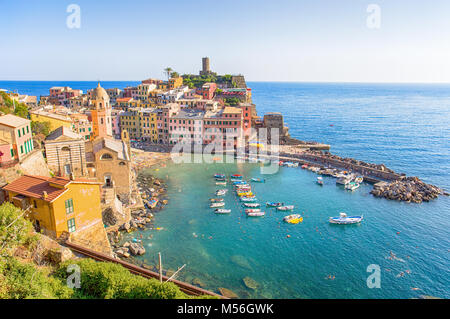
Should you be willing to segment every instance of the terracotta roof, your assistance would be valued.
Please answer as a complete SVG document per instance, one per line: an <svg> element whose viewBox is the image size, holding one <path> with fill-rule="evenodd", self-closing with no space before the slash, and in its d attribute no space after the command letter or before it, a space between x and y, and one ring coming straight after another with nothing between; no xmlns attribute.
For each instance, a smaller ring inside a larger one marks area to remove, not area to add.
<svg viewBox="0 0 450 319"><path fill-rule="evenodd" d="M48 202L51 202L69 189L64 187L71 183L82 183L101 184L91 180L85 179L81 179L71 180L66 178L60 177L52 177L24 175L20 177L3 188L5 190L14 192L25 196L44 200ZM62 188L49 185L50 183L58 185L62 187ZM44 191L47 192L47 198L44 198Z"/></svg>

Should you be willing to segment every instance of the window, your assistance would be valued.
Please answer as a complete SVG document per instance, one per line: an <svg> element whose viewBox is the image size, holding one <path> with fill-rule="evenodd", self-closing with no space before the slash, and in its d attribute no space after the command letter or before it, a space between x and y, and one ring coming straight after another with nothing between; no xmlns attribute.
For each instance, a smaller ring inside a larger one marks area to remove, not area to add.
<svg viewBox="0 0 450 319"><path fill-rule="evenodd" d="M103 154L100 158L102 160L110 160L114 158L110 155L112 154L107 153Z"/></svg>
<svg viewBox="0 0 450 319"><path fill-rule="evenodd" d="M21 145L20 148L20 153L23 154L23 145Z"/></svg>
<svg viewBox="0 0 450 319"><path fill-rule="evenodd" d="M25 135L25 128L23 126L22 131L23 135Z"/></svg>
<svg viewBox="0 0 450 319"><path fill-rule="evenodd" d="M9 150L11 151L11 157L14 157L14 149Z"/></svg>
<svg viewBox="0 0 450 319"><path fill-rule="evenodd" d="M18 133L18 137L21 137L21 132L19 128Z"/></svg>
<svg viewBox="0 0 450 319"><path fill-rule="evenodd" d="M25 127L27 128L27 133L29 133L29 126Z"/></svg>
<svg viewBox="0 0 450 319"><path fill-rule="evenodd" d="M33 201L34 207L35 208L37 208L37 204L36 200Z"/></svg>
<svg viewBox="0 0 450 319"><path fill-rule="evenodd" d="M73 205L73 200L71 199L69 199L65 201L65 204L66 214L69 214L74 212Z"/></svg>
<svg viewBox="0 0 450 319"><path fill-rule="evenodd" d="M73 217L71 220L70 218L67 222L68 228L68 230L71 234L71 232L75 232L76 228L75 224L75 220Z"/></svg>

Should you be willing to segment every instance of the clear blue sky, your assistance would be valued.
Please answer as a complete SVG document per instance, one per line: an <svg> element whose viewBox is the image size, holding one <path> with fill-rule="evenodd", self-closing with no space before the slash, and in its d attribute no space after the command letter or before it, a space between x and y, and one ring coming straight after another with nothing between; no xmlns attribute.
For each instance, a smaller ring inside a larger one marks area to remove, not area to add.
<svg viewBox="0 0 450 319"><path fill-rule="evenodd" d="M166 1L158 0L87 1L81 0L36 1L0 0L0 30L1 34L0 61L0 80L139 80L149 77L163 77L163 68L169 66L181 73L197 73L201 67L201 57L210 56L212 69L220 73L243 73L248 80L261 81L429 82L450 82L450 1L446 0L338 0L229 0L225 1L207 0ZM73 2L81 7L81 29L70 29L66 26L67 6ZM367 6L373 2L381 7L381 29L369 29L366 24Z"/></svg>

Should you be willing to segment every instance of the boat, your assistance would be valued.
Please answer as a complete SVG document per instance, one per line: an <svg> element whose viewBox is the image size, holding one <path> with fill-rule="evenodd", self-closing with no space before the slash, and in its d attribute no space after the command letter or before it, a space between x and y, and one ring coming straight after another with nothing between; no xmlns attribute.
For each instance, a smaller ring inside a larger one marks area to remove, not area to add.
<svg viewBox="0 0 450 319"><path fill-rule="evenodd" d="M228 191L227 189L219 189L221 190L217 190L215 194L218 196L222 196L226 194Z"/></svg>
<svg viewBox="0 0 450 319"><path fill-rule="evenodd" d="M355 182L351 182L345 185L345 189L353 191L360 187L360 184Z"/></svg>
<svg viewBox="0 0 450 319"><path fill-rule="evenodd" d="M305 169L309 166L307 164L303 164L301 167L303 169Z"/></svg>
<svg viewBox="0 0 450 319"><path fill-rule="evenodd" d="M231 179L241 180L243 177L242 175L238 174L233 174L232 176L231 174Z"/></svg>
<svg viewBox="0 0 450 319"><path fill-rule="evenodd" d="M215 209L215 213L218 214L227 214L231 213L231 209Z"/></svg>
<svg viewBox="0 0 450 319"><path fill-rule="evenodd" d="M222 202L225 200L222 198L211 198L210 201L213 202Z"/></svg>
<svg viewBox="0 0 450 319"><path fill-rule="evenodd" d="M359 183L357 184L361 184L362 183L364 179L363 176L359 176L355 178L354 182Z"/></svg>
<svg viewBox="0 0 450 319"><path fill-rule="evenodd" d="M283 203L268 202L265 204L269 207L277 207L282 206L285 204Z"/></svg>
<svg viewBox="0 0 450 319"><path fill-rule="evenodd" d="M217 182L214 184L218 185L225 186L227 185L226 181L224 182Z"/></svg>
<svg viewBox="0 0 450 319"><path fill-rule="evenodd" d="M217 203L212 203L210 206L210 208L214 208L223 207L225 206L225 203L223 202L215 202Z"/></svg>
<svg viewBox="0 0 450 319"><path fill-rule="evenodd" d="M232 180L233 184L237 186L238 185L245 185L248 183L242 180Z"/></svg>
<svg viewBox="0 0 450 319"><path fill-rule="evenodd" d="M243 206L245 207L252 208L256 208L260 207L260 204L258 203L244 203Z"/></svg>
<svg viewBox="0 0 450 319"><path fill-rule="evenodd" d="M352 178L346 175L342 175L336 180L336 184L345 185L346 185L351 182Z"/></svg>
<svg viewBox="0 0 450 319"><path fill-rule="evenodd" d="M259 209L245 209L245 213L254 213L259 212L262 210L258 208Z"/></svg>
<svg viewBox="0 0 450 319"><path fill-rule="evenodd" d="M250 197L254 195L251 191L250 192L246 192L238 193L236 194L240 197Z"/></svg>
<svg viewBox="0 0 450 319"><path fill-rule="evenodd" d="M339 217L331 217L329 218L329 222L333 224L352 224L359 223L363 220L363 216L352 216L348 217L346 213L342 212L341 212Z"/></svg>
<svg viewBox="0 0 450 319"><path fill-rule="evenodd" d="M239 199L243 202L255 202L257 201L256 197L252 196L254 197L242 197Z"/></svg>
<svg viewBox="0 0 450 319"><path fill-rule="evenodd" d="M293 214L291 215L286 216L282 219L286 222L292 224L297 224L303 221L303 217L299 214Z"/></svg>
<svg viewBox="0 0 450 319"><path fill-rule="evenodd" d="M258 212L249 212L245 214L249 217L261 217L265 215L265 212L260 211Z"/></svg>
<svg viewBox="0 0 450 319"><path fill-rule="evenodd" d="M317 184L321 185L322 187L323 185L323 178L321 177L317 177Z"/></svg>
<svg viewBox="0 0 450 319"><path fill-rule="evenodd" d="M226 177L226 175L222 174L215 174L214 177L215 178L225 179Z"/></svg>
<svg viewBox="0 0 450 319"><path fill-rule="evenodd" d="M294 205L289 205L287 206L280 206L276 208L277 210L282 211L287 211L292 210L294 209Z"/></svg>
<svg viewBox="0 0 450 319"><path fill-rule="evenodd" d="M265 179L256 178L252 178L251 180L252 182L263 183L265 182Z"/></svg>

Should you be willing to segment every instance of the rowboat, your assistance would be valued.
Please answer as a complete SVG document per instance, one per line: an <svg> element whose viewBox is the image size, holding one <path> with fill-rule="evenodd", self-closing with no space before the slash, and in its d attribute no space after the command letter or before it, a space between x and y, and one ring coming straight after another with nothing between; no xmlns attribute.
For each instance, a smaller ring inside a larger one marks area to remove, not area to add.
<svg viewBox="0 0 450 319"><path fill-rule="evenodd" d="M260 211L258 212L252 212L246 213L248 217L260 217L265 215L265 212Z"/></svg>
<svg viewBox="0 0 450 319"><path fill-rule="evenodd" d="M238 193L236 194L240 197L250 197L254 195L251 191L250 192L246 192Z"/></svg>
<svg viewBox="0 0 450 319"><path fill-rule="evenodd" d="M225 186L228 184L225 182L216 182L215 184L218 185Z"/></svg>
<svg viewBox="0 0 450 319"><path fill-rule="evenodd" d="M239 199L243 202L255 202L257 201L256 197L242 197Z"/></svg>
<svg viewBox="0 0 450 319"><path fill-rule="evenodd" d="M240 180L232 180L233 184L236 185L243 185L247 184L247 182Z"/></svg>
<svg viewBox="0 0 450 319"><path fill-rule="evenodd" d="M260 209L245 209L245 213L254 213L259 212L262 210Z"/></svg>
<svg viewBox="0 0 450 319"><path fill-rule="evenodd" d="M214 177L215 178L225 179L226 177L226 175L222 174L215 174Z"/></svg>
<svg viewBox="0 0 450 319"><path fill-rule="evenodd" d="M210 201L213 202L222 202L225 200L222 198L211 198Z"/></svg>
<svg viewBox="0 0 450 319"><path fill-rule="evenodd" d="M253 182L264 183L265 181L265 179L256 178L252 178L251 181Z"/></svg>
<svg viewBox="0 0 450 319"><path fill-rule="evenodd" d="M231 213L231 209L215 209L215 213L218 214L227 214Z"/></svg>
<svg viewBox="0 0 450 319"><path fill-rule="evenodd" d="M333 224L354 224L359 223L363 220L363 216L352 216L348 217L346 213L342 212L341 212L339 217L331 217L329 218L329 222Z"/></svg>
<svg viewBox="0 0 450 319"><path fill-rule="evenodd" d="M233 174L232 176L231 174L231 179L234 179L239 180L243 178L243 176L239 174Z"/></svg>
<svg viewBox="0 0 450 319"><path fill-rule="evenodd" d="M323 185L323 178L321 177L317 177L317 184L321 185L322 187Z"/></svg>
<svg viewBox="0 0 450 319"><path fill-rule="evenodd" d="M285 204L283 203L268 202L265 204L269 207L277 207L282 206Z"/></svg>
<svg viewBox="0 0 450 319"><path fill-rule="evenodd" d="M256 208L260 207L260 204L258 203L244 203L243 206L245 207L252 208Z"/></svg>
<svg viewBox="0 0 450 319"><path fill-rule="evenodd" d="M345 184L345 189L353 191L360 187L360 184L359 184L355 182L352 182L348 183L346 186Z"/></svg>
<svg viewBox="0 0 450 319"><path fill-rule="evenodd" d="M210 206L210 208L214 208L223 207L225 206L225 203L223 202L215 202L217 203L212 203Z"/></svg>
<svg viewBox="0 0 450 319"><path fill-rule="evenodd" d="M293 214L291 215L286 216L282 219L286 222L292 224L297 224L303 221L303 217L299 214Z"/></svg>
<svg viewBox="0 0 450 319"><path fill-rule="evenodd" d="M287 206L280 206L276 208L277 210L282 211L287 211L292 210L294 209L294 205L289 205Z"/></svg>
<svg viewBox="0 0 450 319"><path fill-rule="evenodd" d="M228 191L227 189L220 189L222 190L217 190L215 194L218 196L222 196L226 194Z"/></svg>

